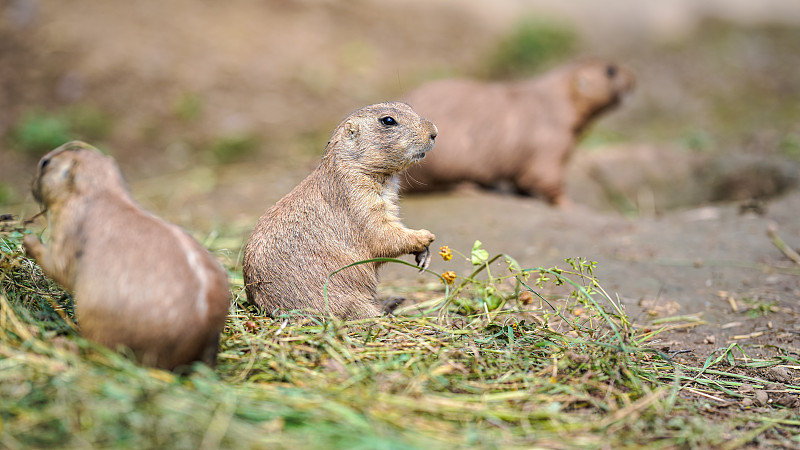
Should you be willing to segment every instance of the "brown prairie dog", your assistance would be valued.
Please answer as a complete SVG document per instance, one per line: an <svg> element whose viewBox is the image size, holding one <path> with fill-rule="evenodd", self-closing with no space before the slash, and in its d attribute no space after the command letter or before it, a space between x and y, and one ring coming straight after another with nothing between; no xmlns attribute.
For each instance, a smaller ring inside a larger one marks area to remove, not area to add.
<svg viewBox="0 0 800 450"><path fill-rule="evenodd" d="M130 348L141 362L147 365L171 370L198 360L211 365L215 363L219 336L225 322L230 302L230 294L226 273L209 252L181 229L145 211L134 202L114 161L86 143L74 141L53 150L40 160L33 186L33 195L45 209L50 235L46 246L34 235L25 236L24 247L48 275L73 294L80 333L87 338L112 348L122 345Z"/></svg>
<svg viewBox="0 0 800 450"><path fill-rule="evenodd" d="M382 312L376 298L378 263L361 264L342 271L329 279L327 304L323 295L323 287L329 274L351 263L378 257L396 257L406 254L416 254L418 266L427 267L430 260L429 246L436 237L428 230L410 230L399 221L397 199L397 174L421 159L433 148L437 130L434 124L422 118L404 103L391 102L372 105L352 113L334 130L318 168L260 218L244 250L243 272L247 298L272 313L276 311L304 310L319 314L330 314L343 319L374 317Z"/></svg>
<svg viewBox="0 0 800 450"><path fill-rule="evenodd" d="M420 192L446 188L461 182L473 182L485 187L492 187L502 181L510 182L519 193L542 197L552 205L565 202L564 189L565 167L580 135L595 118L616 106L624 94L633 88L634 76L629 70L610 61L598 59L587 59L555 69L539 77L523 81L490 83L466 80L444 80L427 83L412 92L404 99L418 111L437 123L446 136L429 158L408 170L407 176L402 177L404 190Z"/></svg>

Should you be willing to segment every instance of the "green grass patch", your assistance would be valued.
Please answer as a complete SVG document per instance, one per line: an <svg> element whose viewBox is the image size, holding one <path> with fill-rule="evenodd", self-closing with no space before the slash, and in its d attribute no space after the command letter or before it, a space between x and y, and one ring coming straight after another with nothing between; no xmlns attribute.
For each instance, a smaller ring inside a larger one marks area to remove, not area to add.
<svg viewBox="0 0 800 450"><path fill-rule="evenodd" d="M269 447L369 448L538 447L556 448L687 447L735 447L757 439L786 444L800 424L796 410L772 404L753 414L738 413L738 401L754 389L775 388L757 372L772 367L796 366L799 362L788 353L768 360L751 359L736 345L721 349L697 367L678 364L659 351L656 340L663 329L635 327L612 296L608 295L594 276L595 263L579 258L567 260L566 268L523 269L509 255L491 255L477 242L468 255L441 249L444 259L460 255L471 262L470 274L441 273L442 290L431 290L429 301L407 306L405 315L346 322L297 316L269 318L242 297L241 274L230 268L234 300L221 342L218 365L214 370L199 366L192 375L183 377L137 366L126 357L83 340L74 329L71 298L42 274L39 268L22 254L21 238L30 231L15 223L0 229L0 446L7 448L37 447L236 448ZM800 385L780 385L782 393L797 396ZM722 406L727 413L708 420Z"/></svg>
<svg viewBox="0 0 800 450"><path fill-rule="evenodd" d="M788 157L790 157L796 160L800 160L800 134L787 133L782 139L779 145L779 149L782 154Z"/></svg>
<svg viewBox="0 0 800 450"><path fill-rule="evenodd" d="M36 157L57 147L71 140L78 139L92 141L98 141L106 138L111 129L111 119L101 111L88 105L76 105L53 111L32 110L25 113L20 118L11 128L9 135L9 145L18 151Z"/></svg>
<svg viewBox="0 0 800 450"><path fill-rule="evenodd" d="M554 63L567 57L576 50L579 40L576 31L567 25L552 21L546 21L535 19L528 19L520 22L505 36L500 39L495 47L487 57L485 68L486 76L490 78L509 78L530 75L541 71Z"/></svg>
<svg viewBox="0 0 800 450"><path fill-rule="evenodd" d="M215 164L225 164L242 161L256 153L260 145L260 139L255 133L239 133L217 137L208 147L207 152Z"/></svg>
<svg viewBox="0 0 800 450"><path fill-rule="evenodd" d="M12 129L10 134L12 147L16 148L23 152L34 155L50 150L70 140L72 135L70 131L69 123L63 118L51 114L36 112L29 112L22 116L20 120Z"/></svg>
<svg viewBox="0 0 800 450"><path fill-rule="evenodd" d="M192 92L185 92L176 100L173 106L173 111L176 117L180 120L187 123L196 121L201 115L204 109L204 102L202 97L200 94Z"/></svg>
<svg viewBox="0 0 800 450"><path fill-rule="evenodd" d="M0 182L0 205L7 204L11 203L11 202L16 200L19 197L13 187L8 184Z"/></svg>

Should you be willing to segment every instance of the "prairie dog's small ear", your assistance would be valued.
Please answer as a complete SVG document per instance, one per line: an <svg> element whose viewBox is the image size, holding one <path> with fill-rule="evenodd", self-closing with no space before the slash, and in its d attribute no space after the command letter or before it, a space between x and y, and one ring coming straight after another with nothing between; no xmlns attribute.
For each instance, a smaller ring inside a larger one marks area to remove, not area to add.
<svg viewBox="0 0 800 450"><path fill-rule="evenodd" d="M345 127L346 135L349 138L353 138L358 135L359 130L359 126L358 123L352 120L350 120L345 123Z"/></svg>
<svg viewBox="0 0 800 450"><path fill-rule="evenodd" d="M76 158L66 157L62 154L57 154L51 158L43 159L39 162L38 173L38 177L45 177L52 180L65 180L71 176L72 169L77 163Z"/></svg>
<svg viewBox="0 0 800 450"><path fill-rule="evenodd" d="M64 175L70 187L74 185L75 172L76 172L78 167L80 163L77 159L73 159L66 172Z"/></svg>
<svg viewBox="0 0 800 450"><path fill-rule="evenodd" d="M59 181L70 191L75 191L75 173L77 168L79 164L78 160L74 158L64 162L65 163L58 167L59 172L58 173Z"/></svg>
<svg viewBox="0 0 800 450"><path fill-rule="evenodd" d="M53 161L49 164L47 178L58 184L58 185L65 186L70 190L74 184L75 170L80 162L75 158L58 158L57 160Z"/></svg>

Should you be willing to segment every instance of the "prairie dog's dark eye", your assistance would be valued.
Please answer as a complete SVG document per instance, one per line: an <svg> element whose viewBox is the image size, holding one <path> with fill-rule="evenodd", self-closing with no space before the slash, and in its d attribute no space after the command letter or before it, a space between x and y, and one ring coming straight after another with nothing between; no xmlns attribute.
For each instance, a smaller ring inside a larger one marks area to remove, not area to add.
<svg viewBox="0 0 800 450"><path fill-rule="evenodd" d="M616 75L617 71L617 70L616 66L612 65L608 65L606 68L606 73L609 78L613 78Z"/></svg>
<svg viewBox="0 0 800 450"><path fill-rule="evenodd" d="M397 122L393 117L389 116L386 116L379 119L379 120L383 125L388 126L393 126L398 124Z"/></svg>
<svg viewBox="0 0 800 450"><path fill-rule="evenodd" d="M50 162L50 158L47 158L42 161L40 166L40 170L42 170L47 166L48 166Z"/></svg>

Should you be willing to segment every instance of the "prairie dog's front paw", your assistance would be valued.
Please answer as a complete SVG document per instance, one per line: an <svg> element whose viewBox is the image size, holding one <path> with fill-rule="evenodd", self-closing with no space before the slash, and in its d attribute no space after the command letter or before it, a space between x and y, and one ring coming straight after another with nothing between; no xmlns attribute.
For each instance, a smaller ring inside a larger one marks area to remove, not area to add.
<svg viewBox="0 0 800 450"><path fill-rule="evenodd" d="M26 234L23 239L23 247L27 255L37 260L39 259L43 245L37 236L33 234Z"/></svg>
<svg viewBox="0 0 800 450"><path fill-rule="evenodd" d="M415 232L418 244L420 248L417 251L424 249L427 249L430 245L435 239L435 235L428 230L422 229L424 230L418 230Z"/></svg>
<svg viewBox="0 0 800 450"><path fill-rule="evenodd" d="M429 246L435 239L435 235L429 231L424 229L415 231L417 242L417 248L410 253L415 254L415 260L418 267L420 267L420 271L427 269L431 260L431 254L429 250Z"/></svg>

